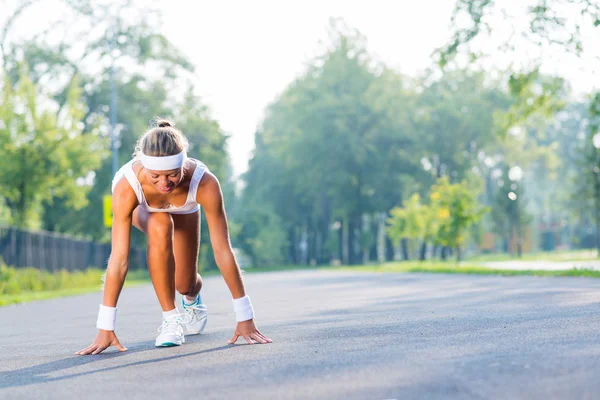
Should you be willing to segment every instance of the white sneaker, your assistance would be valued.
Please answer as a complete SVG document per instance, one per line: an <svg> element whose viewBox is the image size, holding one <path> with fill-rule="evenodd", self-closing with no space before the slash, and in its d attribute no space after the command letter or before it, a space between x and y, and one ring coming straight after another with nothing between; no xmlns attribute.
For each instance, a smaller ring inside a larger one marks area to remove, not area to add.
<svg viewBox="0 0 600 400"><path fill-rule="evenodd" d="M163 319L162 325L158 329L159 334L154 345L157 347L165 347L180 346L185 342L184 331L184 325L182 315L175 315Z"/></svg>
<svg viewBox="0 0 600 400"><path fill-rule="evenodd" d="M202 303L199 303L199 298L191 305L185 304L184 298L182 295L182 305L184 312L186 316L183 320L184 331L186 335L192 335L199 334L203 332L206 326L207 322L207 306Z"/></svg>

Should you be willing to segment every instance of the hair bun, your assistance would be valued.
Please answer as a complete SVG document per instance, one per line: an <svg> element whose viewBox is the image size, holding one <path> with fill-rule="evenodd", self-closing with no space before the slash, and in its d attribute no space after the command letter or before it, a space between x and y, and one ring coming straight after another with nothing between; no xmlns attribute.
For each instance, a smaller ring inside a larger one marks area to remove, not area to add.
<svg viewBox="0 0 600 400"><path fill-rule="evenodd" d="M174 125L172 122L166 119L162 119L158 118L156 120L156 126L161 128L168 127L173 127Z"/></svg>

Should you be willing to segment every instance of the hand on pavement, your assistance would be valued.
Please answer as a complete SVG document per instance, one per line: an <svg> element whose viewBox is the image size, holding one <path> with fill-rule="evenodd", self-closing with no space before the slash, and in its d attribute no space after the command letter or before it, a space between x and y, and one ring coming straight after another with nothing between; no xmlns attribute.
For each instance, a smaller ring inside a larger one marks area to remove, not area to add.
<svg viewBox="0 0 600 400"><path fill-rule="evenodd" d="M241 322L238 322L232 339L228 341L229 344L233 344L237 342L238 338L241 336L245 339L248 344L255 344L255 342L263 344L272 343L273 341L261 333L256 326L253 319Z"/></svg>
<svg viewBox="0 0 600 400"><path fill-rule="evenodd" d="M120 343L114 332L115 331L99 330L97 335L95 339L91 345L75 353L75 354L80 355L86 355L90 354L95 355L100 353L111 346L115 346L118 350L122 352L127 351L127 348L123 347Z"/></svg>

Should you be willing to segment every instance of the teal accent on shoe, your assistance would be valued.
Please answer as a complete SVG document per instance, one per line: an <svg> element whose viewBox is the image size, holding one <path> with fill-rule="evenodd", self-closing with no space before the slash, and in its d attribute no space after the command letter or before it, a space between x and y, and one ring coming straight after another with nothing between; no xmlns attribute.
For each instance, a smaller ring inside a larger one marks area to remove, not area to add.
<svg viewBox="0 0 600 400"><path fill-rule="evenodd" d="M157 347L172 347L179 346L178 344L170 342L166 342L156 346Z"/></svg>
<svg viewBox="0 0 600 400"><path fill-rule="evenodd" d="M198 295L193 303L188 304L185 300L185 296L183 296L181 297L182 301L182 305L184 308L187 307L195 305L200 304L199 299L200 301L200 295Z"/></svg>

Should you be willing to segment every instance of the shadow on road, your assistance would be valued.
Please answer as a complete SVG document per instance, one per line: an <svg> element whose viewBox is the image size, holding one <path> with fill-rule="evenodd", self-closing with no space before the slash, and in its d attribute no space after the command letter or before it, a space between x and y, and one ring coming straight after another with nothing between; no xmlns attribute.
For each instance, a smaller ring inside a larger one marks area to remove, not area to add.
<svg viewBox="0 0 600 400"><path fill-rule="evenodd" d="M15 387L25 386L38 383L42 383L58 381L109 371L135 366L140 366L153 363L167 361L224 350L235 347L235 345L226 345L190 353L133 362L125 364L96 369L95 370L71 374L58 377L51 377L47 375L61 370L81 366L89 363L103 361L114 358L127 356L129 354L147 350L154 345L154 341L149 341L130 346L127 352L118 352L104 353L94 356L75 356L13 371L3 372L0 376L0 389Z"/></svg>

